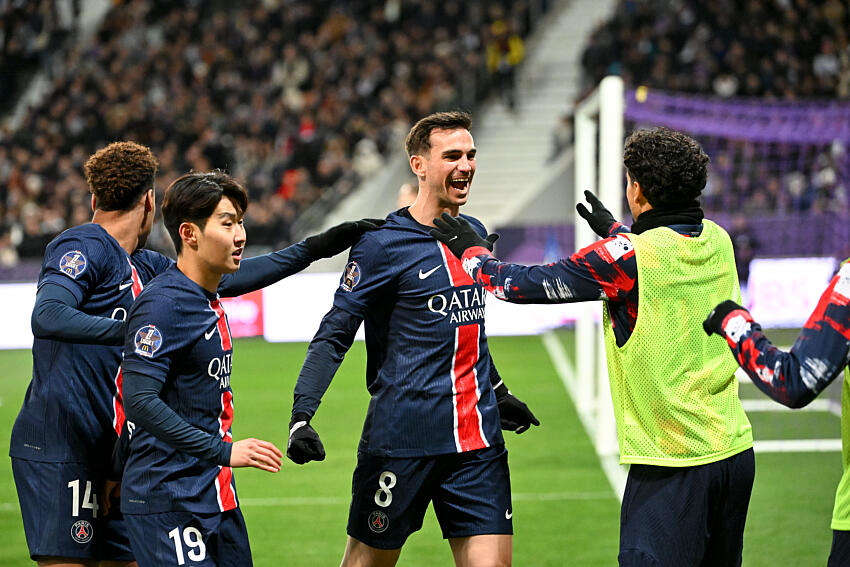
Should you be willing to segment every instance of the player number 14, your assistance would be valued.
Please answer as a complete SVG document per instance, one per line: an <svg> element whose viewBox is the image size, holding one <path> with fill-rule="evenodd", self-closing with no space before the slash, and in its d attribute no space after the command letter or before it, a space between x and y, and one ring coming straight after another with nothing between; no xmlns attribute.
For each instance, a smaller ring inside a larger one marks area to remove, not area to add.
<svg viewBox="0 0 850 567"><path fill-rule="evenodd" d="M72 516L77 517L80 513L80 508L92 510L92 517L96 518L99 507L96 495L92 491L92 485L91 481L86 481L85 491L82 503L80 501L80 480L76 479L68 482L68 488L72 488Z"/></svg>
<svg viewBox="0 0 850 567"><path fill-rule="evenodd" d="M180 535L180 528L176 527L167 534L174 541L175 549L178 565L185 565L185 560L183 546L183 541L190 549L187 554L190 560L195 562L204 560L206 555L206 548L203 542L201 533L197 528L189 526L184 529L182 533L182 543Z"/></svg>

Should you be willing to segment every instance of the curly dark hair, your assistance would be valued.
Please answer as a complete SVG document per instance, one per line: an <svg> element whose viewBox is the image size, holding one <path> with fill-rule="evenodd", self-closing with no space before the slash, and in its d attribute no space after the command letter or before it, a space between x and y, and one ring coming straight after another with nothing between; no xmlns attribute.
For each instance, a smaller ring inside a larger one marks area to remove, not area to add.
<svg viewBox="0 0 850 567"><path fill-rule="evenodd" d="M111 143L88 158L84 166L86 179L91 191L95 197L97 208L106 211L125 211L131 209L145 192L153 188L158 162L148 147L134 142L124 141Z"/></svg>
<svg viewBox="0 0 850 567"><path fill-rule="evenodd" d="M447 130L464 129L469 130L473 119L470 114L463 111L447 111L445 112L437 112L420 119L410 130L405 141L405 148L408 156L421 155L429 151L431 147L430 138L431 132L435 130Z"/></svg>
<svg viewBox="0 0 850 567"><path fill-rule="evenodd" d="M624 164L632 181L638 181L645 197L653 207L675 207L688 204L699 197L707 182L707 167L710 160L698 142L683 133L660 127L634 131L626 141L624 151Z"/></svg>
<svg viewBox="0 0 850 567"><path fill-rule="evenodd" d="M208 172L191 172L183 175L172 182L166 190L162 208L164 223L179 256L182 249L182 240L179 233L179 227L184 222L194 223L203 231L209 218L223 198L230 199L240 217L244 214L248 206L248 195L243 186L231 176L219 169Z"/></svg>

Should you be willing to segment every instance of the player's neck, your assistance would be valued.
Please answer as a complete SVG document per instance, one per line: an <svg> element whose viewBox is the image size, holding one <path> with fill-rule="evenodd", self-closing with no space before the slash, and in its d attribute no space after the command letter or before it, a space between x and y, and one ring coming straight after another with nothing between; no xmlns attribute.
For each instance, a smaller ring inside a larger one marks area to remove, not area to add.
<svg viewBox="0 0 850 567"><path fill-rule="evenodd" d="M177 257L177 268L188 278L211 293L216 293L222 276L219 272L211 270L207 264L190 251L184 251Z"/></svg>
<svg viewBox="0 0 850 567"><path fill-rule="evenodd" d="M439 217L443 212L447 212L453 216L457 216L459 211L459 207L442 207L439 203L426 200L421 200L417 199L408 209L411 216L419 223L426 226L435 226L433 220Z"/></svg>
<svg viewBox="0 0 850 567"><path fill-rule="evenodd" d="M98 209L93 214L92 222L101 226L111 235L128 254L132 254L136 249L138 245L141 220L137 211L105 211Z"/></svg>

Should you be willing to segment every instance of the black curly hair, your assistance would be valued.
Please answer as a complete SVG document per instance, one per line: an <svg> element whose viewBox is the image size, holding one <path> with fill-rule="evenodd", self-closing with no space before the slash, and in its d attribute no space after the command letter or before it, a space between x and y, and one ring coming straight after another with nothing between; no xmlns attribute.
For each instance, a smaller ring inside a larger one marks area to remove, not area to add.
<svg viewBox="0 0 850 567"><path fill-rule="evenodd" d="M699 197L706 184L707 178L707 169L710 159L699 144L692 138L683 133L660 127L633 131L626 141L624 151L624 164L632 181L638 181L644 195L650 204L656 208L674 208L687 205Z"/></svg>

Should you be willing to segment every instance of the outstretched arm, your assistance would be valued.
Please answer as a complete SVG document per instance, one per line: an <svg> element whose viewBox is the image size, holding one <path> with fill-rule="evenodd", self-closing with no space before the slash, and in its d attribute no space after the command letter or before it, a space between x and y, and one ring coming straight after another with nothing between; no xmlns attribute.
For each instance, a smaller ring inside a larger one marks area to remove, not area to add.
<svg viewBox="0 0 850 567"><path fill-rule="evenodd" d="M302 270L315 260L333 256L347 249L357 242L364 232L378 228L385 222L381 219L364 219L345 222L279 251L243 260L239 270L222 278L218 291L222 297L233 297L263 288Z"/></svg>
<svg viewBox="0 0 850 567"><path fill-rule="evenodd" d="M746 309L730 301L719 304L706 320L703 326L708 334L716 333L725 338L736 359L758 388L771 398L789 407L796 408L804 407L835 379L847 365L850 351L850 265L845 264L833 278L790 351L784 352L773 345Z"/></svg>

